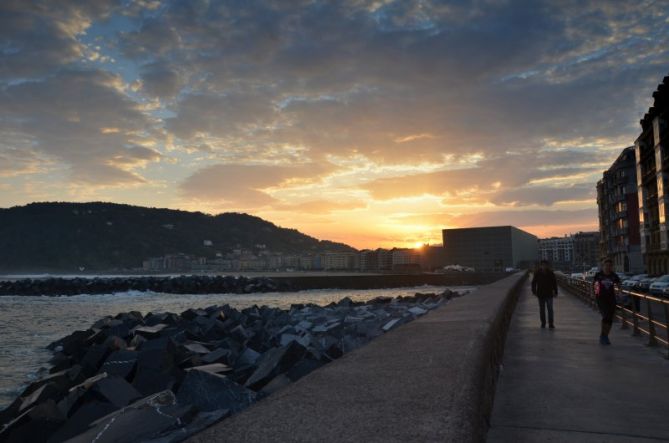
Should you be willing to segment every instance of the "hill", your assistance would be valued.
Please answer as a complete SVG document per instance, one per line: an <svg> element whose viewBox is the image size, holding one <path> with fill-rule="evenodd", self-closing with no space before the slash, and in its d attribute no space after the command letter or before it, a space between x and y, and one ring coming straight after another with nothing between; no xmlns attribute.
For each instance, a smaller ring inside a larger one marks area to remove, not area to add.
<svg viewBox="0 0 669 443"><path fill-rule="evenodd" d="M355 251L345 244L319 240L292 229L281 228L261 218L241 213L226 213L210 215L204 213L97 202L87 203L36 203L0 210L0 272L30 271L58 271L73 272L83 266L88 271L139 268L143 259L167 254L182 253L211 258L218 252L225 254L236 248L255 250L258 244L273 252L291 253Z"/></svg>

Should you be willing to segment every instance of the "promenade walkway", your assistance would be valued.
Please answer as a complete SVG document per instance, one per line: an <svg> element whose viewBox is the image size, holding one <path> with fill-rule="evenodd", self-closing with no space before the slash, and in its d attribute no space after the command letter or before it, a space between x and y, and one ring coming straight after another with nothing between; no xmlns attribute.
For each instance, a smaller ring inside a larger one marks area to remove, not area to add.
<svg viewBox="0 0 669 443"><path fill-rule="evenodd" d="M630 336L630 330L619 330L620 324L615 322L611 336L612 346L602 347L598 342L600 316L573 296L562 291L556 301L556 330L540 329L537 302L527 283L522 288L519 301L513 316L505 347L502 373L498 381L488 442L546 441L555 442L628 442L669 441L669 360L665 360L657 350L644 347L641 339Z"/></svg>

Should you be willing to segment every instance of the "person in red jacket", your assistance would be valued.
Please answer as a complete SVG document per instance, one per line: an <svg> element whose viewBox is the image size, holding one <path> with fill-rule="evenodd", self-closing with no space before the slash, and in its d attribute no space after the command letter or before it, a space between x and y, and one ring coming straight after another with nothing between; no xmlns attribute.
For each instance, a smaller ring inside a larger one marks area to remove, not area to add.
<svg viewBox="0 0 669 443"><path fill-rule="evenodd" d="M547 260L540 261L540 268L534 274L531 285L533 294L538 297L540 310L541 329L546 327L546 309L548 312L548 321L550 330L555 328L554 321L553 298L557 296L558 288L556 278L553 272L550 268Z"/></svg>
<svg viewBox="0 0 669 443"><path fill-rule="evenodd" d="M613 271L613 262L610 258L603 261L603 269L594 276L593 283L593 290L602 318L601 323L600 344L605 345L610 345L609 335L612 325L616 307L616 286L620 284L620 279L617 274Z"/></svg>

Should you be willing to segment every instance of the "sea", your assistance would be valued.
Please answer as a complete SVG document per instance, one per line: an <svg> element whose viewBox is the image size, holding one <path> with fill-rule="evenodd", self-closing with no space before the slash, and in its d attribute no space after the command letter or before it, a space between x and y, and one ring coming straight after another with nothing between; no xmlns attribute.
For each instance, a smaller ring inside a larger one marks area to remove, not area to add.
<svg viewBox="0 0 669 443"><path fill-rule="evenodd" d="M287 309L291 304L308 303L323 305L348 297L355 301L365 301L381 296L411 296L417 292L438 293L448 289L459 291L471 291L473 287L426 286L386 289L354 290L327 289L290 292L276 292L245 294L174 294L151 292L130 291L106 294L63 296L0 296L0 409L6 407L31 382L47 374L52 353L45 347L50 343L77 330L87 329L96 321L105 316L131 311L138 311L144 314L151 312L169 312L180 313L190 308L203 308L214 305L228 304L234 308L241 309L255 305L264 305Z"/></svg>

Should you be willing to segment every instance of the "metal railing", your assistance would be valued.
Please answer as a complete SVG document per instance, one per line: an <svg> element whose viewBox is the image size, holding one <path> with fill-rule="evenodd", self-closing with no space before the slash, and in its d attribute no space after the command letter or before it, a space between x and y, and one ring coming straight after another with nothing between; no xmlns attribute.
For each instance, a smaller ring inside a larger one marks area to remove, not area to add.
<svg viewBox="0 0 669 443"><path fill-rule="evenodd" d="M620 329L632 329L632 336L648 336L647 346L653 346L661 345L668 349L665 357L669 360L669 300L635 291L622 289L618 290L619 298L616 309L616 317L621 323ZM591 282L586 280L573 278L562 275L556 275L559 284L578 297L594 309L598 309Z"/></svg>

